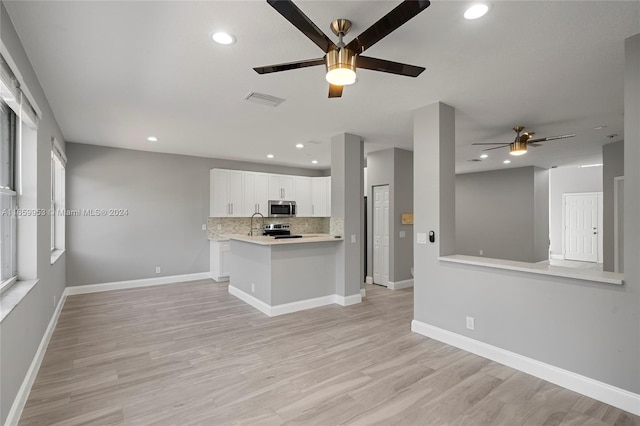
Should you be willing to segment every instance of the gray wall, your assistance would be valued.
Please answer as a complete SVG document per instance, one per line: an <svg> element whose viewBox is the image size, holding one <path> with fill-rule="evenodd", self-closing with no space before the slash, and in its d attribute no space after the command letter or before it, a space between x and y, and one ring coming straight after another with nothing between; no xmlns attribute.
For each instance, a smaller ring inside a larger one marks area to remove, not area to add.
<svg viewBox="0 0 640 426"><path fill-rule="evenodd" d="M530 166L518 168L456 175L455 204L456 232L455 237L456 253L473 256L479 256L482 249L484 257L530 262L537 262L548 258L548 171Z"/></svg>
<svg viewBox="0 0 640 426"><path fill-rule="evenodd" d="M533 167L534 191L534 221L533 238L534 242L533 251L533 258L535 262L549 259L549 171L545 169Z"/></svg>
<svg viewBox="0 0 640 426"><path fill-rule="evenodd" d="M373 277L373 187L383 185L389 185L389 214L390 218L389 231L390 236L389 247L390 256L389 265L389 281L396 282L411 279L411 268L413 264L413 244L412 237L413 225L401 225L401 213L413 213L413 152L395 148L383 150L367 154L367 255L367 275ZM405 231L405 238L400 238L400 231Z"/></svg>
<svg viewBox="0 0 640 426"><path fill-rule="evenodd" d="M563 194L568 193L602 192L602 181L603 169L599 167L581 168L573 166L569 167L556 168L549 171L550 189L550 197L549 222L550 228L550 255L563 255L562 249L563 245L562 240L563 236L562 227L563 220L562 213Z"/></svg>
<svg viewBox="0 0 640 426"><path fill-rule="evenodd" d="M364 178L363 174L364 164L363 142L360 136L345 133L331 137L331 212L332 220L343 219L343 231L344 241L338 244L336 251L336 266L335 270L336 282L335 294L342 296L352 296L360 293L360 288L364 286L363 272L364 264L364 247L362 241L364 226L363 221L364 205L363 194ZM350 239L355 236L355 243Z"/></svg>
<svg viewBox="0 0 640 426"><path fill-rule="evenodd" d="M606 271L614 271L614 178L625 174L624 167L624 140L612 143L602 146L603 158L603 165L601 182L603 194L603 269Z"/></svg>
<svg viewBox="0 0 640 426"><path fill-rule="evenodd" d="M640 262L625 262L625 285L620 286L466 265L458 265L439 261L438 256L450 254L455 232L450 218L454 216L455 203L451 201L455 190L455 140L453 136L443 137L452 133L454 113L443 114L444 106L437 104L416 110L414 114L414 177L415 233L436 230L436 244L415 245L414 320L559 367L634 393L640 392ZM625 217L640 217L640 169L636 166L640 161L640 121L628 118L625 122ZM640 117L640 34L627 41L627 61L625 75L625 117ZM625 224L625 256L627 260L640 258L640 221L635 220ZM475 331L466 330L465 315L475 316Z"/></svg>
<svg viewBox="0 0 640 426"><path fill-rule="evenodd" d="M28 263L32 263L27 274L27 278L39 278L37 284L4 319L0 325L1 338L0 351L0 423L4 423L55 309L54 301L59 301L65 288L65 267L66 257L65 253L51 266L50 261L50 216L41 216L37 220L34 233L33 246L28 248ZM34 173L37 195L33 207L48 210L50 201L50 166L51 138L55 137L64 147L64 140L47 100L5 8L4 4L0 4L0 37L17 67L42 114L33 151L28 153L30 166L35 166L38 172Z"/></svg>
<svg viewBox="0 0 640 426"><path fill-rule="evenodd" d="M402 225L401 220L403 213L413 213L413 152L400 149L394 149L395 153L394 162L394 199L393 197L394 214L391 221L392 225L394 246L393 255L393 275L389 278L394 282L412 279L411 272L413 265L413 225ZM400 238L400 231L405 231L405 238Z"/></svg>
<svg viewBox="0 0 640 426"><path fill-rule="evenodd" d="M322 172L313 170L289 168L242 162L138 151L73 143L67 143L67 209L127 209L128 215L120 217L101 217L79 216L67 217L67 281L69 286L111 282L204 272L209 270L209 244L206 231L201 230L202 224L206 224L209 213L209 171L213 168L222 168L317 176ZM162 274L155 274L155 266L160 266Z"/></svg>

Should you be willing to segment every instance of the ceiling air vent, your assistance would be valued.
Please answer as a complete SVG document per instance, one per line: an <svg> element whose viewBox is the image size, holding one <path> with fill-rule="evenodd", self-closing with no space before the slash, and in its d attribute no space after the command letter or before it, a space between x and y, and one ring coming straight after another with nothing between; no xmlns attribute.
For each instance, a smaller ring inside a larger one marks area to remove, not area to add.
<svg viewBox="0 0 640 426"><path fill-rule="evenodd" d="M244 98L245 100L264 105L275 107L281 104L286 99L279 98L271 95L255 92L251 92Z"/></svg>

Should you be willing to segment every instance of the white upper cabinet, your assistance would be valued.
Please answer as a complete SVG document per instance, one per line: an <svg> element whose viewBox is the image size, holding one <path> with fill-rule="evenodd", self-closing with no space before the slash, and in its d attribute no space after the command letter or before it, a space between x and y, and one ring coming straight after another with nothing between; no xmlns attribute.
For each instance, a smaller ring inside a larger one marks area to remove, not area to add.
<svg viewBox="0 0 640 426"><path fill-rule="evenodd" d="M296 176L294 179L294 187L296 196L295 198L297 210L296 215L299 217L312 217L312 178Z"/></svg>
<svg viewBox="0 0 640 426"><path fill-rule="evenodd" d="M326 214L327 218L332 216L331 205L331 176L329 176L325 178L325 179L327 191L326 204Z"/></svg>
<svg viewBox="0 0 640 426"><path fill-rule="evenodd" d="M331 215L330 199L331 193L331 177L307 177L222 169L211 169L210 174L210 217L249 217L255 213L260 213L268 217L268 200L277 200L296 201L298 217L327 217Z"/></svg>
<svg viewBox="0 0 640 426"><path fill-rule="evenodd" d="M244 172L243 209L243 216L250 216L256 213L262 213L265 217L268 216L269 184L269 175L265 173L251 172Z"/></svg>
<svg viewBox="0 0 640 426"><path fill-rule="evenodd" d="M284 200L291 201L295 200L295 187L294 176L269 174L269 200Z"/></svg>
<svg viewBox="0 0 640 426"><path fill-rule="evenodd" d="M222 217L243 216L242 204L243 198L243 172L241 171L218 169L214 169L210 171L210 215L214 217Z"/></svg>
<svg viewBox="0 0 640 426"><path fill-rule="evenodd" d="M330 217L331 215L330 199L331 189L331 176L327 177L316 177L312 178L312 192L311 190L312 198L312 212L311 216L316 217Z"/></svg>

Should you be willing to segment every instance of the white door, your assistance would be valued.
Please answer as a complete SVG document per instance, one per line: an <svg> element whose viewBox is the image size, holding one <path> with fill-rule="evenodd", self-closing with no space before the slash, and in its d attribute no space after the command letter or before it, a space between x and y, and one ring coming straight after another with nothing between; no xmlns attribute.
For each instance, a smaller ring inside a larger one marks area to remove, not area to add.
<svg viewBox="0 0 640 426"><path fill-rule="evenodd" d="M389 185L375 186L373 189L373 276L373 283L388 286L389 278Z"/></svg>
<svg viewBox="0 0 640 426"><path fill-rule="evenodd" d="M589 193L585 194L564 194L564 243L565 259L583 261L594 262L598 262L598 235L600 231L598 227L599 222L598 217L598 195L594 193Z"/></svg>

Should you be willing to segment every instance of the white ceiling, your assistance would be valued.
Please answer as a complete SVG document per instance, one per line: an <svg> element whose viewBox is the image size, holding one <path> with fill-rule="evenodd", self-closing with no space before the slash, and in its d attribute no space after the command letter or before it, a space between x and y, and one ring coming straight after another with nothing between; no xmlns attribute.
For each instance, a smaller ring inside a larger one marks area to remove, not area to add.
<svg viewBox="0 0 640 426"><path fill-rule="evenodd" d="M490 151L491 157L479 163L466 161L482 153L472 142L510 142L514 137L511 127L520 124L536 132L536 138L577 132L577 138L549 142L514 160L508 168L534 164L543 167L598 162L603 144L623 139L623 90L624 38L640 32L640 1L493 1L486 17L470 22L461 16L469 1L433 1L430 7L367 51L368 56L427 67L417 79L359 69L357 85L346 87L342 98L328 99L323 66L258 76L251 67L321 57L324 53L264 1L130 2L6 1L7 8L67 141L143 150L315 168L330 167L330 136L345 132L364 136L366 153L390 147L412 149L412 110L440 100L456 108L457 171L461 172L502 167L509 149ZM329 23L341 17L354 21L346 43L396 6L399 1L299 1L295 4L331 37ZM277 109L242 100L252 90L287 99ZM230 47L212 43L210 33L222 29L233 32L238 42ZM294 144L309 141L317 142L299 151ZM145 141L150 134L161 138L156 144ZM269 152L276 156L272 161L265 158ZM310 164L311 158L319 160L317 167Z"/></svg>

